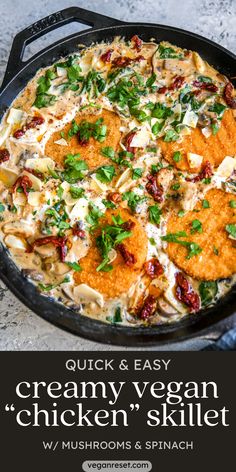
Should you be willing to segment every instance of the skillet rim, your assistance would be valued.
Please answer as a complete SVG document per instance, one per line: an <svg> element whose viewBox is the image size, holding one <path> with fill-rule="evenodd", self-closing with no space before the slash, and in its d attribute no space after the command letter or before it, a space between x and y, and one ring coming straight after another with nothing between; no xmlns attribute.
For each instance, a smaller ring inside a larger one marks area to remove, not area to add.
<svg viewBox="0 0 236 472"><path fill-rule="evenodd" d="M233 315L236 307L236 298L235 300L236 286L232 287L231 291L212 308L200 312L196 315L187 316L185 319L171 325L167 325L147 327L131 327L110 325L76 313L60 304L38 293L36 287L22 276L16 265L10 260L14 266L13 273L18 276L25 287L33 287L34 295L39 302L43 300L49 307L49 313L43 312L40 304L36 306L31 300L27 299L25 294L18 289L7 273L6 268L2 267L3 261L0 262L0 277L7 286L16 296L25 305L38 315L56 326L90 340L108 344L128 346L132 347L157 346L161 346L186 340L203 334L209 327L220 323L223 319ZM114 20L114 26L108 26L100 28L90 28L57 41L31 57L8 83L0 91L0 100L5 95L5 91L31 66L47 54L52 55L58 47L63 47L74 40L83 36L106 31L111 32L113 36L117 34L117 30L122 29L142 27L146 29L155 28L168 31L197 39L211 47L216 48L225 55L236 61L236 55L222 46L209 39L197 34L183 29L160 24L146 23L136 23L138 22L127 23ZM64 315L65 311L75 318L75 323L71 323L71 317L64 319L55 315L58 309ZM1 244L0 247L0 253L9 263L9 257L7 249ZM32 78L39 68L38 66L32 75ZM225 313L221 313L221 308L225 309ZM52 64L54 59L48 61ZM142 31L137 33L142 36ZM105 339L107 334L110 339ZM18 92L11 100L14 100ZM210 318L212 313L214 319ZM26 86L24 83L22 89Z"/></svg>

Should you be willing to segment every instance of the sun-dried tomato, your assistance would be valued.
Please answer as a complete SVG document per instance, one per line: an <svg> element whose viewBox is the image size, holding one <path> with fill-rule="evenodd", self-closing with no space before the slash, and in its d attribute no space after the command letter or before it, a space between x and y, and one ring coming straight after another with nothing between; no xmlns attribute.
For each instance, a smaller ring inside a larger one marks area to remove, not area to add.
<svg viewBox="0 0 236 472"><path fill-rule="evenodd" d="M163 200L163 190L157 183L156 175L152 175L150 174L147 176L148 182L146 185L146 188L147 192L151 195L156 202L161 203Z"/></svg>
<svg viewBox="0 0 236 472"><path fill-rule="evenodd" d="M181 272L179 272L175 274L176 283L175 294L177 299L182 302L190 308L190 311L198 311L200 307L200 299L199 295L195 292L194 292L192 287L188 281Z"/></svg>
<svg viewBox="0 0 236 472"><path fill-rule="evenodd" d="M140 62L146 59L145 58L145 57L141 55L137 56L133 59L133 62Z"/></svg>
<svg viewBox="0 0 236 472"><path fill-rule="evenodd" d="M121 227L126 231L131 231L135 226L135 222L131 220L128 220L122 224Z"/></svg>
<svg viewBox="0 0 236 472"><path fill-rule="evenodd" d="M10 159L10 155L9 151L5 148L4 149L0 149L0 164L9 160Z"/></svg>
<svg viewBox="0 0 236 472"><path fill-rule="evenodd" d="M17 139L20 139L25 133L27 131L22 129L24 128L20 129L19 129L14 132L13 137Z"/></svg>
<svg viewBox="0 0 236 472"><path fill-rule="evenodd" d="M200 173L196 176L192 178L186 178L187 181L194 182L198 182L204 179L210 178L213 174L213 170L210 162L208 161L206 161Z"/></svg>
<svg viewBox="0 0 236 472"><path fill-rule="evenodd" d="M218 91L218 87L215 84L206 82L201 82L196 80L196 81L193 82L193 86L194 86L203 90L204 90L215 93L216 92Z"/></svg>
<svg viewBox="0 0 236 472"><path fill-rule="evenodd" d="M15 131L13 135L14 138L18 139L22 137L26 132L28 129L32 129L37 127L44 123L44 121L45 121L43 117L39 115L35 115L32 119L21 128Z"/></svg>
<svg viewBox="0 0 236 472"><path fill-rule="evenodd" d="M116 247L119 251L124 260L125 264L130 267L130 266L134 265L136 261L136 257L130 252L128 251L123 243L121 243L116 246Z"/></svg>
<svg viewBox="0 0 236 472"><path fill-rule="evenodd" d="M135 45L132 47L138 51L136 52L140 52L140 51L142 47L143 42L142 42L141 38L140 38L136 35L135 35L131 38L131 42Z"/></svg>
<svg viewBox="0 0 236 472"><path fill-rule="evenodd" d="M34 116L26 125L26 128L29 129L36 128L38 126L42 125L44 122L45 121L43 117L38 115Z"/></svg>
<svg viewBox="0 0 236 472"><path fill-rule="evenodd" d="M81 227L80 222L76 222L78 223L75 223L75 225L72 230L73 234L74 235L78 236L81 239L85 239L86 235L86 233Z"/></svg>
<svg viewBox="0 0 236 472"><path fill-rule="evenodd" d="M113 52L113 49L110 49L108 50L103 54L100 56L100 59L103 61L101 62L108 63L111 61L111 56Z"/></svg>
<svg viewBox="0 0 236 472"><path fill-rule="evenodd" d="M136 132L131 131L126 137L126 148L127 152L131 152L131 153L135 154L136 150L136 148L131 146L131 144L133 139L136 134Z"/></svg>
<svg viewBox="0 0 236 472"><path fill-rule="evenodd" d="M233 109L236 109L236 99L233 95L234 88L232 83L230 82L228 82L225 87L224 90L224 98L228 106Z"/></svg>
<svg viewBox="0 0 236 472"><path fill-rule="evenodd" d="M113 66L118 67L125 67L129 66L132 62L139 62L143 60L145 60L144 56L139 55L134 58L132 58L125 56L120 56L113 59L112 64Z"/></svg>
<svg viewBox="0 0 236 472"><path fill-rule="evenodd" d="M118 192L110 192L107 197L108 200L116 204L117 203L119 203L122 199L121 194Z"/></svg>
<svg viewBox="0 0 236 472"><path fill-rule="evenodd" d="M163 274L164 271L162 266L157 258L151 258L151 259L145 262L144 265L144 269L147 275L152 279L156 278Z"/></svg>
<svg viewBox="0 0 236 472"><path fill-rule="evenodd" d="M137 315L140 319L145 320L146 320L152 316L155 312L157 303L155 298L153 295L149 295L144 301L144 302L142 306L138 311Z"/></svg>
<svg viewBox="0 0 236 472"><path fill-rule="evenodd" d="M184 78L183 76L176 76L173 81L171 85L169 86L169 90L176 90L182 87L183 84L185 79Z"/></svg>
<svg viewBox="0 0 236 472"><path fill-rule="evenodd" d="M121 56L114 58L112 62L112 65L116 67L126 67L132 63L132 58L130 58L126 56Z"/></svg>
<svg viewBox="0 0 236 472"><path fill-rule="evenodd" d="M33 250L35 246L40 246L49 244L53 244L55 247L59 248L60 252L60 257L62 262L64 262L67 254L67 247L66 245L67 239L66 237L58 236L49 236L41 238L35 240L31 245L31 246Z"/></svg>
<svg viewBox="0 0 236 472"><path fill-rule="evenodd" d="M167 92L168 88L165 86L162 87L157 90L157 91L159 94L163 94Z"/></svg>
<svg viewBox="0 0 236 472"><path fill-rule="evenodd" d="M27 198L29 191L29 190L32 186L32 183L28 176L24 175L25 176L21 176L17 179L12 188L12 192L14 193L20 186L23 190L23 192Z"/></svg>
<svg viewBox="0 0 236 472"><path fill-rule="evenodd" d="M44 175L40 172L35 169L33 169L25 167L24 170L40 179L40 180L44 180Z"/></svg>

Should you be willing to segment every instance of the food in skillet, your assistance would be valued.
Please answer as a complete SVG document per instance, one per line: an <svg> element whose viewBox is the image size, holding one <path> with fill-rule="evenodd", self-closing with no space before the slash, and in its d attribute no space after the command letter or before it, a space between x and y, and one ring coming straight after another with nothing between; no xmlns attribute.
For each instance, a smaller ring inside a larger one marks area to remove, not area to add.
<svg viewBox="0 0 236 472"><path fill-rule="evenodd" d="M111 45L103 43L79 49L77 53L39 72L14 102L3 118L0 131L0 228L2 241L23 273L43 293L85 315L112 323L136 325L170 323L213 304L230 289L235 280L236 264L236 97L231 82L206 63L197 53L166 43L144 42L135 35L129 42L117 37Z"/></svg>

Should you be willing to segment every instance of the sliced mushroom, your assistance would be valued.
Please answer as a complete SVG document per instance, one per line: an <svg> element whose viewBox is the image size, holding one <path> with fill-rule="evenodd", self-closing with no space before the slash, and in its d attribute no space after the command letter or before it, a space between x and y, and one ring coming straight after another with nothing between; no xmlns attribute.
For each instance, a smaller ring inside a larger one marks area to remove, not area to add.
<svg viewBox="0 0 236 472"><path fill-rule="evenodd" d="M52 266L50 270L57 275L63 275L69 272L70 271L70 267L66 264L61 262L57 262L54 264L52 264Z"/></svg>
<svg viewBox="0 0 236 472"><path fill-rule="evenodd" d="M186 211L192 211L198 199L198 189L195 183L189 182L183 182L181 186L183 192L182 197L180 201L181 207Z"/></svg>
<svg viewBox="0 0 236 472"><path fill-rule="evenodd" d="M12 235L11 236L10 234L5 237L4 241L7 247L17 250L24 251L26 250L27 246L25 241L19 237Z"/></svg>
<svg viewBox="0 0 236 472"><path fill-rule="evenodd" d="M42 281L44 280L44 276L43 273L41 273L33 269L23 269L22 271L22 275L35 281Z"/></svg>
<svg viewBox="0 0 236 472"><path fill-rule="evenodd" d="M192 60L188 58L189 59L184 60L174 59L165 59L164 62L164 68L174 74L187 76L188 75L192 74L194 71L194 66Z"/></svg>
<svg viewBox="0 0 236 472"><path fill-rule="evenodd" d="M158 300L158 308L161 315L168 318L169 317L173 316L178 314L178 312L162 297L159 297Z"/></svg>
<svg viewBox="0 0 236 472"><path fill-rule="evenodd" d="M193 61L198 72L203 73L204 73L206 64L205 63L197 52L194 51L193 54Z"/></svg>
<svg viewBox="0 0 236 472"><path fill-rule="evenodd" d="M162 168L157 174L156 181L157 179L157 185L163 188L163 190L165 193L168 189L170 184L174 177L174 173L172 169Z"/></svg>
<svg viewBox="0 0 236 472"><path fill-rule="evenodd" d="M6 223L3 227L3 232L6 234L23 234L27 237L32 236L34 233L34 225L30 224L23 220L18 220L20 221L13 221Z"/></svg>
<svg viewBox="0 0 236 472"><path fill-rule="evenodd" d="M97 291L93 289L89 286L85 284L80 284L74 288L74 293L73 291L75 301L81 301L94 302L102 308L104 305L104 299L102 295Z"/></svg>
<svg viewBox="0 0 236 472"><path fill-rule="evenodd" d="M50 243L51 244L48 244L40 246L35 246L34 251L38 254L43 258L48 258L53 256L58 253L54 245Z"/></svg>
<svg viewBox="0 0 236 472"><path fill-rule="evenodd" d="M182 303L178 301L174 295L173 288L174 287L169 287L164 293L163 295L165 300L179 313L183 314L187 313L187 310Z"/></svg>

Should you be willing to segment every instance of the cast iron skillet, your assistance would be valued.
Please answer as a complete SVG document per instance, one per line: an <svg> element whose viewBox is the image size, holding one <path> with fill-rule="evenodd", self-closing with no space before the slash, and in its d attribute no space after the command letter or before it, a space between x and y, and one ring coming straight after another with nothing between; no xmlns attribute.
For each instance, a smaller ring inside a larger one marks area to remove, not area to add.
<svg viewBox="0 0 236 472"><path fill-rule="evenodd" d="M53 14L35 23L15 36L0 93L0 118L16 96L26 85L40 67L49 66L63 56L75 52L77 44L82 43L89 47L93 42L110 41L117 35L124 36L128 39L137 33L145 42L154 37L157 41L167 40L181 47L196 50L211 64L222 73L228 76L235 76L236 56L222 47L198 35L179 29L163 25L136 23L126 23L75 7L71 7ZM21 301L40 316L58 326L79 335L96 341L120 345L135 346L143 346L158 345L169 342L173 342L199 335L202 330L233 314L236 308L236 286L214 307L191 316L176 324L156 327L140 328L116 326L110 325L84 317L40 294L34 286L21 273L12 261L6 248L0 245L0 276L4 282ZM70 36L51 45L34 56L29 60L23 63L22 58L26 45L48 32L73 21L75 21L88 25L92 28Z"/></svg>

